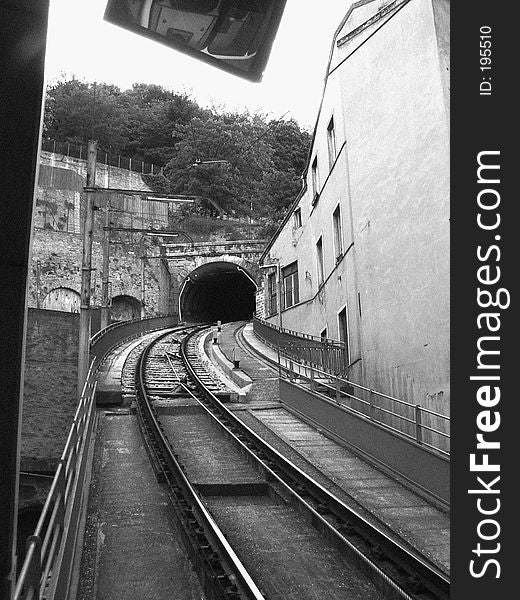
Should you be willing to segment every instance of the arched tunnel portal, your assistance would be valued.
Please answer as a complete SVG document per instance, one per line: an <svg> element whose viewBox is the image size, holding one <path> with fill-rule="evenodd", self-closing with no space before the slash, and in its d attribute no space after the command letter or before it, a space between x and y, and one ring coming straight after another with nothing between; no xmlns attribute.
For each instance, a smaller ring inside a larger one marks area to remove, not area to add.
<svg viewBox="0 0 520 600"><path fill-rule="evenodd" d="M255 310L255 292L257 288L251 275L243 268L235 263L223 261L218 261L204 264L195 269L187 276L182 285L179 298L180 317L183 321L194 322L215 322L219 320L223 322L251 319Z"/></svg>

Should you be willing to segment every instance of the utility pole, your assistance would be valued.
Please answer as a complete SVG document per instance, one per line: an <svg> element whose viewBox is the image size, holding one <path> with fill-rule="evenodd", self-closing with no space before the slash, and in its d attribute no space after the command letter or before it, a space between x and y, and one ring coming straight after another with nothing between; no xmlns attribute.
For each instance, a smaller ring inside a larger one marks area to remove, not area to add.
<svg viewBox="0 0 520 600"><path fill-rule="evenodd" d="M41 309L41 262L37 259L36 266L36 305L37 309Z"/></svg>
<svg viewBox="0 0 520 600"><path fill-rule="evenodd" d="M105 223L103 241L103 254L102 277L102 297L101 320L101 330L109 325L110 318L109 311L110 302L109 293L109 261L110 239L111 230L110 229L110 197L107 197L105 205Z"/></svg>
<svg viewBox="0 0 520 600"><path fill-rule="evenodd" d="M93 231L93 203L95 191L91 189L86 191L85 202L83 241L81 297L79 334L78 365L78 397L80 397L87 375L89 367L90 349L90 310L92 247ZM91 140L88 145L87 166L87 188L94 188L97 156L97 142Z"/></svg>
<svg viewBox="0 0 520 600"><path fill-rule="evenodd" d="M277 265L277 272L278 294L278 300L279 322L279 327L282 328L283 326L282 312L283 302L283 285L281 269L280 263L278 260Z"/></svg>
<svg viewBox="0 0 520 600"><path fill-rule="evenodd" d="M146 289L145 280L145 259L143 255L141 258L141 318L144 318L145 314Z"/></svg>

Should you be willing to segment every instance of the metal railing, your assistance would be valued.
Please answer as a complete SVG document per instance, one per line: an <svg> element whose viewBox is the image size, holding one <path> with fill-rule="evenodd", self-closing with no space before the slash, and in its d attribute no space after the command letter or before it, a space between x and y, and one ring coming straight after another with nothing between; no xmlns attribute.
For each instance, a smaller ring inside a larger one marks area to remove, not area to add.
<svg viewBox="0 0 520 600"><path fill-rule="evenodd" d="M112 323L92 336L90 340L90 355L95 369L111 349L123 341L159 329L170 327L176 325L178 321L177 314L171 314L152 317L140 318Z"/></svg>
<svg viewBox="0 0 520 600"><path fill-rule="evenodd" d="M253 330L263 341L276 350L281 348L296 361L307 362L316 366L336 376L347 377L349 368L347 347L345 343L332 339L319 337L279 327L254 316L253 323Z"/></svg>
<svg viewBox="0 0 520 600"><path fill-rule="evenodd" d="M416 404L405 401L356 383L340 376L333 375L327 370L317 367L313 361L300 361L295 359L291 349L278 347L279 376L293 383L308 385L310 390L333 400L344 408L383 426L421 445L428 447L445 455L449 455L450 429L450 417Z"/></svg>
<svg viewBox="0 0 520 600"><path fill-rule="evenodd" d="M146 162L138 157L127 157L117 154L113 154L109 151L98 149L97 154L97 162L108 165L143 174L158 174L163 173L164 167L156 164ZM87 154L87 146L82 145L69 142L62 142L52 139L47 138L42 140L42 150L65 156L82 160L86 160Z"/></svg>
<svg viewBox="0 0 520 600"><path fill-rule="evenodd" d="M335 376L348 378L348 360L346 348L337 344L329 343L310 345L300 345L290 343L280 346L288 356L289 355L296 361L319 368Z"/></svg>
<svg viewBox="0 0 520 600"><path fill-rule="evenodd" d="M75 550L81 513L84 480L95 415L95 405L94 401L96 388L92 365L89 372L73 422L48 495L34 533L27 540L25 557L15 587L14 600L30 600L34 599L61 600L67 598L74 561Z"/></svg>

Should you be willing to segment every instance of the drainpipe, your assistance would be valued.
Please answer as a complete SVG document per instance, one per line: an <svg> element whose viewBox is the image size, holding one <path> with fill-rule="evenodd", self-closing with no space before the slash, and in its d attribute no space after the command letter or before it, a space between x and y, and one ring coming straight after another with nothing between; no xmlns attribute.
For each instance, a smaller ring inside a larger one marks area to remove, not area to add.
<svg viewBox="0 0 520 600"><path fill-rule="evenodd" d="M277 264L277 269L278 291L278 298L279 320L279 327L281 328L283 327L282 318L282 303L283 285L281 273L281 267L279 261Z"/></svg>

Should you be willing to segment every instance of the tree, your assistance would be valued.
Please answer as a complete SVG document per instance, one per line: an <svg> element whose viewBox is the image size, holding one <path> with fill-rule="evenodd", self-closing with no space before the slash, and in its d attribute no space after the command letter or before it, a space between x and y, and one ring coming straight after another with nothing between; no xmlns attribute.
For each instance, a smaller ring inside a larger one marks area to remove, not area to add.
<svg viewBox="0 0 520 600"><path fill-rule="evenodd" d="M273 149L273 161L277 170L288 172L293 172L298 175L302 173L306 167L310 145L311 137L305 130L301 130L296 121L292 119L287 121L279 120L273 120L269 122L268 129L268 142Z"/></svg>
<svg viewBox="0 0 520 600"><path fill-rule="evenodd" d="M150 175L147 180L153 189L206 197L212 200L198 206L198 212L209 214L223 211L232 216L249 216L266 224L278 222L301 189L301 174L306 165L310 139L309 133L301 129L294 120L267 120L264 115L203 108L187 94L174 92L157 85L134 83L131 89L122 91L116 86L103 83L87 83L73 78L55 83L48 88L45 108L44 133L60 142L70 142L86 145L89 138L96 137L102 150L165 166L166 178ZM226 162L206 163L213 160Z"/></svg>
<svg viewBox="0 0 520 600"><path fill-rule="evenodd" d="M175 192L189 194L195 194L212 198L225 210L232 213L239 214L250 207L251 202L257 201L263 190L263 173L273 168L270 148L264 140L259 139L265 127L265 123L258 117L243 113L208 114L203 118L195 117L186 125L177 125L176 134L181 140L175 144L175 155L165 169L165 173L171 182ZM214 164L204 162L214 160L227 162Z"/></svg>
<svg viewBox="0 0 520 600"><path fill-rule="evenodd" d="M86 144L89 139L96 138L99 142L100 147L119 149L124 146L127 141L123 135L125 115L120 101L121 93L117 86L105 84L93 84L82 82L74 78L67 81L59 82L47 90L44 121L46 135L56 140L81 144Z"/></svg>

